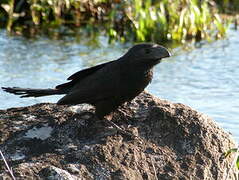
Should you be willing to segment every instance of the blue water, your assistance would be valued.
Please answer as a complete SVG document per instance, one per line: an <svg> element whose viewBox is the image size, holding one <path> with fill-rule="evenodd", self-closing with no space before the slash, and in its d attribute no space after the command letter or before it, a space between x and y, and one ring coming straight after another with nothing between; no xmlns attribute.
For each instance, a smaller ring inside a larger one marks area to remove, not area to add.
<svg viewBox="0 0 239 180"><path fill-rule="evenodd" d="M158 97L172 101L182 103L192 107L197 110L206 114L216 120L226 131L231 132L235 139L239 142L239 100L238 96L239 92L239 32L231 30L228 33L228 38L210 43L202 43L196 48L189 50L185 50L178 48L172 50L173 56L165 60L155 68L154 78L147 90ZM121 44L109 45L106 38L100 36L95 40L99 43L94 43L86 38L79 38L82 40L76 40L70 37L60 40L51 40L43 37L36 40L31 40L20 37L13 37L7 36L5 31L0 31L0 86L15 86L41 88L45 87L49 88L64 82L67 77L73 73L83 68L118 58L131 46L130 44L124 45ZM0 109L4 109L12 107L26 106L42 102L56 102L61 96L22 99L10 94L0 91Z"/></svg>

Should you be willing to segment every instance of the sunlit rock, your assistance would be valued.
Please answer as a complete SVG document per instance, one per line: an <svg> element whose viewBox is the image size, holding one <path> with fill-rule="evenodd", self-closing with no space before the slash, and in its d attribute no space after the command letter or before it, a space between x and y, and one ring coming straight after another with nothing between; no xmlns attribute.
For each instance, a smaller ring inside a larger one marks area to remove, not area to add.
<svg viewBox="0 0 239 180"><path fill-rule="evenodd" d="M129 137L118 133L101 121L96 121L94 116L86 118L81 116L78 112L90 110L92 113L94 109L88 107L80 106L78 110L69 110L69 106L58 106L54 104L37 104L33 106L18 108L13 108L6 110L0 110L0 139L1 143L0 147L7 161L10 165L16 178L35 179L59 178L68 179L154 179L198 179L224 179L234 158L232 157L224 159L222 155L224 152L236 146L230 135L221 128L211 119L205 115L196 111L186 105L172 103L165 100L161 100L147 93L143 93L130 103L127 103L114 113L112 121L130 133L139 136L136 138ZM5 178L10 177L2 164L0 167L0 176ZM237 171L233 168L229 173L229 177L233 177Z"/></svg>

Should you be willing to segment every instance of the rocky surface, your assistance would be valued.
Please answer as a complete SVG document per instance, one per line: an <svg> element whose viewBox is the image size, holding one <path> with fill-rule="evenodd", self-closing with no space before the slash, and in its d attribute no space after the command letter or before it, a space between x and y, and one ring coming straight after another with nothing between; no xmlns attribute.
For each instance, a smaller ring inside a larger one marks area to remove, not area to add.
<svg viewBox="0 0 239 180"><path fill-rule="evenodd" d="M59 106L52 104L37 104L29 107L13 108L5 110L0 110L0 147L7 161L12 168L16 179L73 179L97 179L101 180L108 179L136 180L145 179L153 180L160 179L178 179L182 180L191 179L195 180L210 179L224 179L232 161L232 157L227 159L223 158L222 153L235 146L235 145L229 134L225 133L215 122L206 116L182 104L176 104L161 100L147 93L143 93L130 103L127 103L114 113L112 121L129 132L139 137L133 138L118 133L111 127L96 119L88 113L81 114L87 111L93 112L95 110L91 106L83 105L77 107ZM0 165L0 176L4 179L9 179L10 177L6 170L3 162L1 160ZM236 170L232 169L229 173L231 179L235 178Z"/></svg>

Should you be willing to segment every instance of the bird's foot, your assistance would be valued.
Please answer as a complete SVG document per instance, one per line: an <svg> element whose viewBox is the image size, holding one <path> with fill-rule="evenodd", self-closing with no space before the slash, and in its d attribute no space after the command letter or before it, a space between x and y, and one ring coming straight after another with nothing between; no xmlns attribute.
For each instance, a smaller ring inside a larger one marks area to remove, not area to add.
<svg viewBox="0 0 239 180"><path fill-rule="evenodd" d="M138 136L135 135L126 131L113 122L107 119L104 119L104 122L109 125L116 129L118 132L129 137L133 138L137 138Z"/></svg>

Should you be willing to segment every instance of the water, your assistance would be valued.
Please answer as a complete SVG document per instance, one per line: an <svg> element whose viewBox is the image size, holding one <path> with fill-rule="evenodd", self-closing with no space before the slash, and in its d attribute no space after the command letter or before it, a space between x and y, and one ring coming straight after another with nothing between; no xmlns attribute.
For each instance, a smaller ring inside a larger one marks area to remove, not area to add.
<svg viewBox="0 0 239 180"><path fill-rule="evenodd" d="M208 115L217 121L223 128L232 133L236 140L239 142L239 100L238 96L239 88L239 84L238 80L239 74L239 33L235 31L230 30L227 39L216 41L212 43L203 43L197 48L190 51L186 51L178 49L173 50L173 57L166 59L159 65L155 69L155 75L151 85L146 89L150 92L163 99L169 100L173 102L179 102L190 106L199 111ZM109 46L105 37L98 37L98 45L84 38L79 41L72 38L68 38L60 40L50 40L46 38L40 38L36 40L30 40L20 37L8 37L4 31L0 31L0 86L14 86L39 88L44 87L50 88L60 83L64 83L66 78L75 72L83 68L118 58L126 51L130 44L125 45L117 44ZM4 109L12 107L26 106L42 102L56 102L61 96L22 99L10 94L0 91L0 109Z"/></svg>

